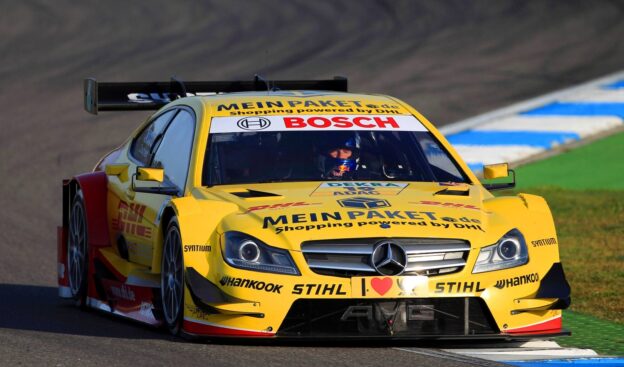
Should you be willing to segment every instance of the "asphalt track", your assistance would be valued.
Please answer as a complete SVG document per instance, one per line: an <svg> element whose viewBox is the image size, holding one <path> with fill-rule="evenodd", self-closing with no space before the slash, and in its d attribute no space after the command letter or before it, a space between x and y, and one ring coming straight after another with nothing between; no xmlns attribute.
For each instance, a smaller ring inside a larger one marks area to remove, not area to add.
<svg viewBox="0 0 624 367"><path fill-rule="evenodd" d="M55 227L60 221L60 179L90 169L101 155L124 139L148 113L106 113L94 118L82 110L82 78L91 76L110 81L135 80L167 80L171 74L187 80L249 79L257 72L270 79L315 78L348 75L352 90L390 94L408 101L440 126L444 124L622 69L624 62L624 3L615 1L383 1L221 1L152 1L139 3L104 1L2 1L0 5L0 209L0 365L244 365L311 365L353 366L392 365L466 366L485 363L460 357L450 359L432 349L412 349L413 354L392 347L433 347L419 344L323 343L265 345L218 343L189 343L155 330L94 312L83 312L56 298L56 256Z"/></svg>

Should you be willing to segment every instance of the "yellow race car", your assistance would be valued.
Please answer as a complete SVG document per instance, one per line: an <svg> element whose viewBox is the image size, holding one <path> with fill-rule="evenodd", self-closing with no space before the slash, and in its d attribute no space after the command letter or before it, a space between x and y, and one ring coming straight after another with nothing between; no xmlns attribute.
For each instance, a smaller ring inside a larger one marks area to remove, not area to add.
<svg viewBox="0 0 624 367"><path fill-rule="evenodd" d="M58 295L89 307L154 325L164 325L174 334L220 337L298 338L406 338L410 339L515 338L562 335L561 310L570 304L570 290L559 259L557 236L549 207L543 198L529 194L495 197L489 191L513 187L516 178L504 163L484 167L485 179L503 179L483 185L434 126L413 108L393 97L347 93L346 78L314 81L267 81L257 78L253 81L217 82L191 82L99 83L94 79L85 80L85 109L92 113L109 110L157 110L123 144L103 157L92 171L64 181L62 223L58 230Z"/></svg>

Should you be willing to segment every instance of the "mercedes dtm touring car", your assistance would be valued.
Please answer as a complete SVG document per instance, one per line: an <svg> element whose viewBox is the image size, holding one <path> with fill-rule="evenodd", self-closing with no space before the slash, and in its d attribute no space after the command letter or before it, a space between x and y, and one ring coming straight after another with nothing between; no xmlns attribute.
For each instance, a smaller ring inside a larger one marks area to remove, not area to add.
<svg viewBox="0 0 624 367"><path fill-rule="evenodd" d="M91 172L75 176L63 182L62 226L58 228L58 280L60 297L73 298L78 304L169 329L173 334L273 338L323 337L410 338L514 338L564 334L560 312L570 304L570 290L559 259L558 242L549 207L542 197L526 194L495 197L489 191L514 186L515 176L504 163L484 167L485 179L503 178L503 182L481 183L446 140L426 118L400 100L386 96L347 93L347 80L337 78L318 81L182 82L99 83L94 79L85 79L85 108L92 113L109 110L157 110L120 146L104 156Z"/></svg>

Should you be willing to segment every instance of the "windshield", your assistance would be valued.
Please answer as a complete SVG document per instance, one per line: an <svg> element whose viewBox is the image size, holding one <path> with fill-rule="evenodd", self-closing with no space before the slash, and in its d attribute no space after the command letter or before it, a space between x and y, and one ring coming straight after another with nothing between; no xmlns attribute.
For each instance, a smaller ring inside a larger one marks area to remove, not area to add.
<svg viewBox="0 0 624 367"><path fill-rule="evenodd" d="M362 124L365 128L354 126L353 130L329 125L327 129L314 126L299 126L293 130L291 126L266 128L279 116L269 118L249 118L220 123L213 120L204 162L203 186L231 184L272 182L350 180L442 182L468 182L457 165L431 134L414 118L416 128L397 130Z"/></svg>

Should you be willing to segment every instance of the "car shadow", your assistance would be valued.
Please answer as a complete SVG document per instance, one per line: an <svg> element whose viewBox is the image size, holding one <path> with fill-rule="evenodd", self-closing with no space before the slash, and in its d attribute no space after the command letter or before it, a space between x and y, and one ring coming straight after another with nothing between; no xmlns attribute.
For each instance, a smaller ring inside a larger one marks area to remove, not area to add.
<svg viewBox="0 0 624 367"><path fill-rule="evenodd" d="M57 294L57 288L44 286L15 284L0 284L0 328L20 330L25 330L76 335L139 339L164 339L179 340L170 336L162 330L158 329L116 316L90 309L82 310L71 301L59 298Z"/></svg>
<svg viewBox="0 0 624 367"><path fill-rule="evenodd" d="M485 348L504 348L519 347L527 341L515 340L502 340L498 339L486 340L472 340L468 339L458 340L428 339L394 339L337 338L321 338L281 339L234 339L228 338L218 339L200 338L190 339L191 342L227 345L262 346L287 347L337 348L401 348L434 349L462 349Z"/></svg>

